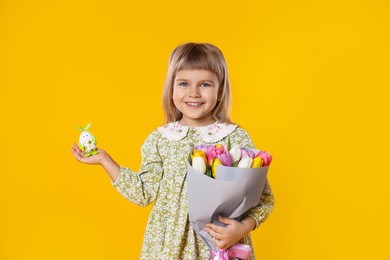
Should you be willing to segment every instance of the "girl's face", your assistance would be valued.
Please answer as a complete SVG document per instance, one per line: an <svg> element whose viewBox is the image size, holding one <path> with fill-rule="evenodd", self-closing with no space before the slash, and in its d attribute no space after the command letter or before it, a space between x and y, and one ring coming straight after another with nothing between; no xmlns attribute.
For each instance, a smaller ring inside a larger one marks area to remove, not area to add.
<svg viewBox="0 0 390 260"><path fill-rule="evenodd" d="M183 115L180 121L181 125L196 126L202 126L210 124L215 122L212 116L212 112L218 100L218 93L219 83L216 74L207 70L184 70L176 72L173 85L173 101L176 107Z"/></svg>

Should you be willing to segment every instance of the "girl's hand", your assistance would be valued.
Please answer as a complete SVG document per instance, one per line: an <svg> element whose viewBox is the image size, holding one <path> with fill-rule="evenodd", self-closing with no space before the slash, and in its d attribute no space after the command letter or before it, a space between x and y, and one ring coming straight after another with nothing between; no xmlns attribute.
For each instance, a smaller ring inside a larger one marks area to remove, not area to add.
<svg viewBox="0 0 390 260"><path fill-rule="evenodd" d="M89 164L102 164L102 161L105 159L103 158L108 156L107 154L104 150L100 149L97 148L98 153L94 155L87 157L89 156L85 156L86 153L80 149L77 145L78 144L73 144L71 151L76 160L77 160L82 163Z"/></svg>
<svg viewBox="0 0 390 260"><path fill-rule="evenodd" d="M226 249L230 247L236 243L242 238L249 234L249 233L254 227L256 223L254 219L250 217L245 218L242 222L236 221L235 219L231 219L220 216L218 220L222 223L226 225L225 227L220 226L210 223L206 224L205 231L211 235L214 239L215 244L218 248L222 249Z"/></svg>
<svg viewBox="0 0 390 260"><path fill-rule="evenodd" d="M115 181L119 175L120 167L105 151L101 149L97 149L98 153L94 155L90 156L85 156L85 152L82 151L77 145L78 144L73 144L71 151L76 160L77 160L82 163L89 164L97 164L102 166L105 170L113 182L114 181Z"/></svg>

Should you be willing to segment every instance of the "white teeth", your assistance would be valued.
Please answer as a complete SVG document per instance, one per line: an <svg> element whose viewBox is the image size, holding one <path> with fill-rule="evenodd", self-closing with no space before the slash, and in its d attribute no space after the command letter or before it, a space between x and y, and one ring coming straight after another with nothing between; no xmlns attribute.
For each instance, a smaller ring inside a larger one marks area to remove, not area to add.
<svg viewBox="0 0 390 260"><path fill-rule="evenodd" d="M193 106L198 106L202 105L202 103L188 102L187 103L188 105Z"/></svg>

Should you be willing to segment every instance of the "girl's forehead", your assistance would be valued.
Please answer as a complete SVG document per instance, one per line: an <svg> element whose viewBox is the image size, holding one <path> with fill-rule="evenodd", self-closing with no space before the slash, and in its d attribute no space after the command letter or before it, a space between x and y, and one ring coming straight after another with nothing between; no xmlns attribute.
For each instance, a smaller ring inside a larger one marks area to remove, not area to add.
<svg viewBox="0 0 390 260"><path fill-rule="evenodd" d="M176 72L175 78L202 78L213 79L217 79L217 75L213 72L209 70L204 70L192 69L190 70L180 70Z"/></svg>

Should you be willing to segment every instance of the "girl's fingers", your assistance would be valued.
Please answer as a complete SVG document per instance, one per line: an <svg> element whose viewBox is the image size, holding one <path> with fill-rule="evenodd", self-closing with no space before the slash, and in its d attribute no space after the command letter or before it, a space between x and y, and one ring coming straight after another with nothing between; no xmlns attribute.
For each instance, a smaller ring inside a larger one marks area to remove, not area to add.
<svg viewBox="0 0 390 260"><path fill-rule="evenodd" d="M214 239L214 243L218 248L223 249L227 249L228 247L226 243L222 240Z"/></svg>
<svg viewBox="0 0 390 260"><path fill-rule="evenodd" d="M80 149L75 149L74 147L74 152L77 157L82 157L83 154L82 151L78 150Z"/></svg>
<svg viewBox="0 0 390 260"><path fill-rule="evenodd" d="M78 161L85 164L100 164L102 159L103 156L104 158L105 151L101 149L97 148L96 147L97 152L98 153L90 156L86 156L86 152L82 151L75 143L71 149L72 154L75 158Z"/></svg>
<svg viewBox="0 0 390 260"><path fill-rule="evenodd" d="M210 223L206 225L206 227L218 233L222 233L225 229L225 227L220 226Z"/></svg>
<svg viewBox="0 0 390 260"><path fill-rule="evenodd" d="M218 218L220 222L227 225L234 224L234 223L236 220L228 218L221 216L218 217Z"/></svg>
<svg viewBox="0 0 390 260"><path fill-rule="evenodd" d="M83 152L79 147L78 145L74 143L73 146L77 152L82 153Z"/></svg>
<svg viewBox="0 0 390 260"><path fill-rule="evenodd" d="M81 162L85 162L85 153L75 144L74 144L71 150L73 155L75 158L77 160Z"/></svg>
<svg viewBox="0 0 390 260"><path fill-rule="evenodd" d="M72 153L76 160L81 161L82 156L73 148L72 149Z"/></svg>
<svg viewBox="0 0 390 260"><path fill-rule="evenodd" d="M206 226L205 230L209 235L215 239L219 240L223 238L223 235L222 234L217 232L210 228L207 228Z"/></svg>

